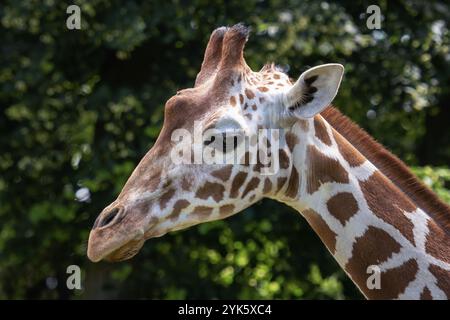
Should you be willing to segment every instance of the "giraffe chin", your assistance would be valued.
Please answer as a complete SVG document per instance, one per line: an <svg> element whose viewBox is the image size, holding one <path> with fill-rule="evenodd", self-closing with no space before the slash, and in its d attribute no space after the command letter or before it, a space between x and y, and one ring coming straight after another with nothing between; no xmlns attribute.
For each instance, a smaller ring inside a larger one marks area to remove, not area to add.
<svg viewBox="0 0 450 320"><path fill-rule="evenodd" d="M109 262L119 262L124 261L130 259L136 255L144 245L145 241L151 238L157 238L162 236L166 234L166 231L154 232L156 231L151 229L145 233L143 238L132 240L123 245L106 256L102 260Z"/></svg>
<svg viewBox="0 0 450 320"><path fill-rule="evenodd" d="M145 239L143 238L138 240L133 240L127 243L121 247L115 250L111 253L104 257L103 260L107 261L108 262L118 262L130 259L136 255L140 250L144 244L145 243Z"/></svg>

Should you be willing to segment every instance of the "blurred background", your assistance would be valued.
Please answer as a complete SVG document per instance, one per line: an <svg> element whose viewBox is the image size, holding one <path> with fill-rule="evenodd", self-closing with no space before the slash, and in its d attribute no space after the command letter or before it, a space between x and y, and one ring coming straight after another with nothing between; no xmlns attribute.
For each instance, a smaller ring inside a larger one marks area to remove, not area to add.
<svg viewBox="0 0 450 320"><path fill-rule="evenodd" d="M164 102L181 88L192 87L210 34L218 26L245 22L253 30L245 52L247 62L255 71L271 60L286 68L291 77L296 78L309 67L328 62L342 63L347 70L335 105L403 160L446 201L450 203L450 66L449 33L450 10L448 1L225 1L204 0L182 1L147 1L90 0L69 2L52 0L11 0L0 3L0 299L148 298L152 299L217 298L362 299L360 294L303 219L294 210L268 199L227 220L205 224L148 241L139 254L130 261L114 264L89 262L86 255L88 233L99 212L117 196L134 167L155 141L162 125ZM80 266L82 273L82 290L68 290L66 268L74 264ZM81 30L68 30L66 9L71 3L81 7ZM368 30L366 9L371 3L381 7L381 30Z"/></svg>

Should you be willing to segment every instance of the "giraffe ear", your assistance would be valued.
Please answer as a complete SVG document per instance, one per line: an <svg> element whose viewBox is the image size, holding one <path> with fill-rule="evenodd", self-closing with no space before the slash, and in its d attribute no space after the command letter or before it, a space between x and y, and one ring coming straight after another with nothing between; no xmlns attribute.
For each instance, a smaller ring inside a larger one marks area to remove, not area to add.
<svg viewBox="0 0 450 320"><path fill-rule="evenodd" d="M340 64L325 64L311 68L304 72L286 94L284 98L284 102L288 115L298 118L305 119L313 117L328 107L336 95L341 82L344 71L344 67Z"/></svg>

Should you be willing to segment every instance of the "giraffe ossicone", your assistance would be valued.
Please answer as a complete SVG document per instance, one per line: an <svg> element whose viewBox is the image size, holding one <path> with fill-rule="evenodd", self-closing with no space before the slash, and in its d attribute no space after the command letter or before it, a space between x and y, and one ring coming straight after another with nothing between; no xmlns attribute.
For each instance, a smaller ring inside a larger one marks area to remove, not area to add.
<svg viewBox="0 0 450 320"><path fill-rule="evenodd" d="M330 252L367 298L445 299L450 297L450 238L449 233L450 209L415 178L403 163L330 105L338 91L344 69L341 64L326 64L306 70L295 83L272 63L254 73L245 62L243 52L249 33L246 27L240 24L216 29L210 37L194 88L181 90L166 102L164 123L157 141L136 167L116 200L100 213L90 233L87 254L92 261L119 261L131 258L140 250L146 240L201 223L225 218L237 213L265 197L276 199L297 209L317 233ZM368 270L379 270L379 285L369 286L367 281L371 274Z"/></svg>

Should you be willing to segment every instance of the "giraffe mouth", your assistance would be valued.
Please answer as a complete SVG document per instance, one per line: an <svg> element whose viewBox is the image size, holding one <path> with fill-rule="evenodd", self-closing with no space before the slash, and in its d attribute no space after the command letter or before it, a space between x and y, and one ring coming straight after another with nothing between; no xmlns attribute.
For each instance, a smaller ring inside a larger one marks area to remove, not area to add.
<svg viewBox="0 0 450 320"><path fill-rule="evenodd" d="M112 262L117 262L124 261L130 259L136 255L144 245L145 241L151 238L155 238L163 236L167 232L160 232L156 231L151 228L145 233L143 237L136 239L130 241L121 246L110 253L103 258L105 261Z"/></svg>
<svg viewBox="0 0 450 320"><path fill-rule="evenodd" d="M144 238L137 240L133 240L125 244L112 252L105 257L103 259L109 262L118 262L122 261L127 260L135 256L140 250L144 244L145 240Z"/></svg>

